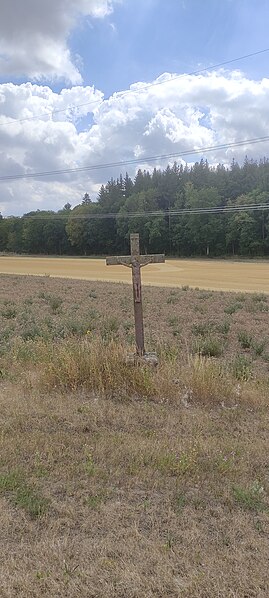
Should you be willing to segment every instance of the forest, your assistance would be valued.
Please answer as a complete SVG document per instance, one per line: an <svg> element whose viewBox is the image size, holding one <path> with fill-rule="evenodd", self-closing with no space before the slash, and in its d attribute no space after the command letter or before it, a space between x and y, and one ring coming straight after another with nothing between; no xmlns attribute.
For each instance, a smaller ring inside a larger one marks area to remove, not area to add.
<svg viewBox="0 0 269 598"><path fill-rule="evenodd" d="M269 160L265 158L259 162L246 158L241 166L234 159L229 168L221 164L213 168L203 159L191 166L174 164L163 170L155 168L152 172L139 170L133 180L127 175L112 180L101 186L97 199L92 201L87 191L80 204L73 207L68 203L59 211L32 211L21 216L0 217L0 252L5 253L63 255L97 255L129 253L129 233L139 231L142 251L146 253L163 252L172 256L206 256L210 257L239 256L255 257L269 255L269 170ZM216 208L232 208L231 212L207 213L192 213L195 209ZM175 215L173 211L188 211ZM257 209L252 207L261 205L265 207ZM157 211L157 216L148 214Z"/></svg>

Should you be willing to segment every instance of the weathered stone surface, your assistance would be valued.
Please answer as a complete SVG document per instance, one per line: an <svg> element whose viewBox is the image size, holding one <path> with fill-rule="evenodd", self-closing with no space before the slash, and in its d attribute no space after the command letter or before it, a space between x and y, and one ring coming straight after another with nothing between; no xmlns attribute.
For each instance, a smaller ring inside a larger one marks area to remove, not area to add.
<svg viewBox="0 0 269 598"><path fill-rule="evenodd" d="M156 353L154 352L147 352L143 355L142 359L144 362L153 367L156 367L158 364L158 358Z"/></svg>
<svg viewBox="0 0 269 598"><path fill-rule="evenodd" d="M126 358L126 363L129 365L144 365L144 364L148 365L152 367L157 367L158 363L158 358L156 353L154 352L145 352L143 356L139 356L135 353L128 354Z"/></svg>

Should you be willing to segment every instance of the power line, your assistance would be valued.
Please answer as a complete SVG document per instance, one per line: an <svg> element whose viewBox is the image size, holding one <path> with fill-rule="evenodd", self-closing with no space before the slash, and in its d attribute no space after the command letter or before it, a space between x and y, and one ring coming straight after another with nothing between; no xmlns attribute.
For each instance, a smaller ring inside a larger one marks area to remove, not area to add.
<svg viewBox="0 0 269 598"><path fill-rule="evenodd" d="M251 53L228 60L187 73L176 75L168 79L143 85L137 89L130 89L122 92L115 92L109 97L79 104L72 104L66 108L50 111L36 115L27 117L20 119L13 119L4 123L0 123L0 126L10 125L27 121L36 120L40 118L43 118L78 108L103 103L109 100L115 93L119 94L120 99L121 98L131 93L139 93L145 91L150 88L162 85L181 78L196 75L237 62L268 52L269 48L265 48Z"/></svg>
<svg viewBox="0 0 269 598"><path fill-rule="evenodd" d="M22 218L32 218L36 220L42 220L46 221L53 220L59 220L66 219L67 216L73 220L86 220L123 219L141 218L158 217L171 217L189 215L216 214L250 211L264 211L269 210L269 203L267 204L247 204L235 206L217 206L202 208L197 207L191 208L185 208L177 210L167 210L145 211L133 212L103 213L81 214L72 214L72 210L69 214L50 214L47 216L35 214L31 216L24 215Z"/></svg>
<svg viewBox="0 0 269 598"><path fill-rule="evenodd" d="M269 140L269 136L264 136L264 137L242 140L225 144L221 144L213 146L203 147L202 148L182 151L177 152L134 159L86 166L39 172L8 175L0 176L0 182L12 180L29 179L50 176L78 173L119 167L130 165L142 164L158 160L162 160L174 158L175 159L184 156L194 155L224 149L234 148L247 145L251 145L267 141Z"/></svg>

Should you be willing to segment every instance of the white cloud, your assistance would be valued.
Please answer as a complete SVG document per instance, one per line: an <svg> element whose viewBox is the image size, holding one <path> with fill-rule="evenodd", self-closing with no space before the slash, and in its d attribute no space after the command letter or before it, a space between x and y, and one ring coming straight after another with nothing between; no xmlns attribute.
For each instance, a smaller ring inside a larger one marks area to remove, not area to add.
<svg viewBox="0 0 269 598"><path fill-rule="evenodd" d="M36 80L60 77L70 81L74 84L80 84L82 79L75 61L75 57L72 57L67 45L68 36L80 16L88 16L96 18L102 18L110 14L116 0L45 0L12 0L1 3L0 35L0 71L2 75L15 76L26 76Z"/></svg>
<svg viewBox="0 0 269 598"><path fill-rule="evenodd" d="M42 208L58 209L67 201L75 205L85 193L95 194L99 185L127 170L132 177L135 173L136 166L125 166L124 161L139 158L146 168L148 156L177 153L179 162L183 151L202 148L267 135L269 128L269 79L255 81L248 79L241 73L214 72L206 75L188 76L174 79L173 75L166 73L156 82L166 80L165 84L148 87L142 91L140 83L133 85L129 93L115 94L102 103L102 93L90 87L77 86L57 94L48 87L29 84L17 85L0 85L0 155L1 175L11 175L15 173L55 170L116 162L122 162L122 167L110 168L74 174L56 175L42 179L0 183L0 206L4 214L22 213L31 209ZM243 147L232 150L217 150L206 154L210 163L224 162L229 163L233 156L242 161L246 153L254 158L269 154L267 143ZM5 125L6 120L21 119L67 108L67 112L55 112L52 116ZM89 126L81 130L80 119L86 115L91 119ZM88 102L96 102L70 111L69 104L84 104ZM158 164L165 167L167 159ZM189 157L189 162L196 159L195 155ZM197 156L198 161L202 154Z"/></svg>

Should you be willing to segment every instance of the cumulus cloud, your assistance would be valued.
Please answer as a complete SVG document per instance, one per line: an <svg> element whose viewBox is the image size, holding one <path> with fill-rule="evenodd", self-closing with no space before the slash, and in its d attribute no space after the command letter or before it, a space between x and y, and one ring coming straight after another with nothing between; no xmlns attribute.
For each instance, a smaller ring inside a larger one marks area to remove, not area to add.
<svg viewBox="0 0 269 598"><path fill-rule="evenodd" d="M0 183L0 210L6 214L26 212L30 209L44 208L59 209L67 200L74 205L79 202L86 191L94 196L100 184L104 183L112 176L116 177L127 170L133 177L138 166L125 166L124 161L139 158L142 167L147 167L147 157L165 154L176 153L180 162L184 152L266 135L269 127L269 79L257 81L246 78L240 71L231 73L219 71L201 75L184 76L176 79L172 74L166 73L145 90L139 82L132 86L128 93L116 93L104 102L102 92L89 87L78 86L55 93L49 87L29 84L17 85L0 85L0 143L1 175L26 172L30 173L118 162L123 162L121 167L62 175L55 174L46 178ZM205 155L211 163L229 163L233 156L240 161L247 155L254 158L268 154L267 142L251 146L246 145L236 149L216 150L207 154L189 155L188 162L194 161ZM158 165L165 166L168 160L159 161ZM45 117L39 115L54 112ZM23 120L29 117L34 120Z"/></svg>
<svg viewBox="0 0 269 598"><path fill-rule="evenodd" d="M108 100L102 103L95 111L95 124L89 129L83 141L89 148L88 153L89 159L94 160L96 152L101 152L103 160L107 162L113 147L113 159L121 160L134 158L135 154L144 159L148 156L173 153L178 153L179 159L182 152L225 143L230 143L266 135L269 123L269 79L255 81L248 79L238 72L229 73L221 71L203 75L176 77L171 74L164 74L146 89L140 83L132 86L130 93L115 94ZM247 145L235 150L217 150L207 155L210 162L216 163L220 161L228 162L231 153L240 160L247 153L254 157L267 152L267 143L256 146L249 146ZM109 141L104 147L104 140ZM190 156L189 160L195 159Z"/></svg>
<svg viewBox="0 0 269 598"><path fill-rule="evenodd" d="M82 79L78 69L67 45L68 35L75 25L80 16L88 16L101 19L111 13L116 0L48 0L44 2L40 0L12 0L1 4L0 33L0 72L9 76L26 76L37 80L61 77L75 84L81 83Z"/></svg>

